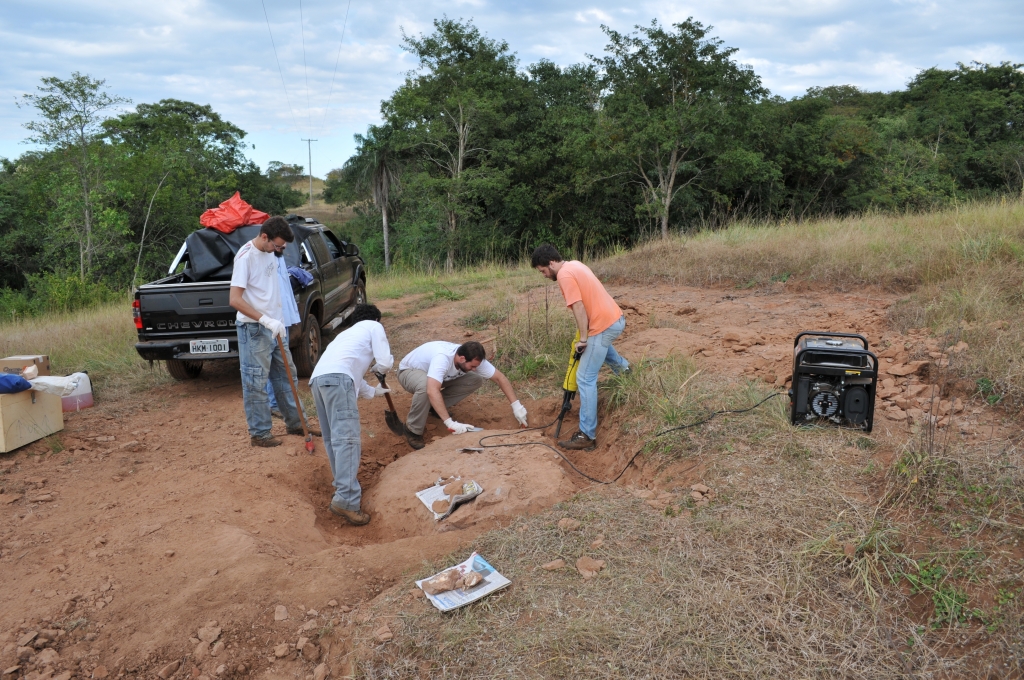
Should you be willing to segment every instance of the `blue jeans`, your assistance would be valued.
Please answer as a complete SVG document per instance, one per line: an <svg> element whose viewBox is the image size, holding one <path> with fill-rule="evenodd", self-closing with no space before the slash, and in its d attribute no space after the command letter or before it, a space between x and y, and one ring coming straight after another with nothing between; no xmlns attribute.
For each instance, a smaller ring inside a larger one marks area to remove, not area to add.
<svg viewBox="0 0 1024 680"><path fill-rule="evenodd" d="M332 472L335 491L332 502L345 510L360 511L361 489L357 477L361 456L360 424L356 401L357 397L352 378L343 372L317 376L310 383L323 436L323 440Z"/></svg>
<svg viewBox="0 0 1024 680"><path fill-rule="evenodd" d="M605 331L589 338L587 346L579 362L577 369L577 383L580 400L580 430L592 439L596 439L598 398L597 383L598 375L602 364L608 364L616 375L629 368L629 363L618 354L612 345L613 341L620 336L625 327L625 316L623 315Z"/></svg>
<svg viewBox="0 0 1024 680"><path fill-rule="evenodd" d="M244 323L236 322L245 414L250 437L270 437L272 423L269 402L265 388L268 378L273 386L276 398L288 429L301 429L302 424L287 377L281 353L276 340L260 323ZM285 356L294 377L295 371L290 352L286 345Z"/></svg>
<svg viewBox="0 0 1024 680"><path fill-rule="evenodd" d="M271 409L277 409L278 407L273 389L273 384L268 380L265 389L268 399L268 403Z"/></svg>

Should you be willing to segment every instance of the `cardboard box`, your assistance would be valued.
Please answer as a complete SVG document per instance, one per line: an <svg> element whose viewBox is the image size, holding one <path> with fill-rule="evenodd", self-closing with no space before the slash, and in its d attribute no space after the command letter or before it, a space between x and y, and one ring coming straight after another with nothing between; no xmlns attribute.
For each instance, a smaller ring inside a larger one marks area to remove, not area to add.
<svg viewBox="0 0 1024 680"><path fill-rule="evenodd" d="M17 355L0 359L0 371L7 373L20 374L25 367L32 365L36 365L40 376L50 376L50 363L48 355Z"/></svg>
<svg viewBox="0 0 1024 680"><path fill-rule="evenodd" d="M15 394L0 394L0 453L5 453L62 430L64 425L61 397L29 389Z"/></svg>

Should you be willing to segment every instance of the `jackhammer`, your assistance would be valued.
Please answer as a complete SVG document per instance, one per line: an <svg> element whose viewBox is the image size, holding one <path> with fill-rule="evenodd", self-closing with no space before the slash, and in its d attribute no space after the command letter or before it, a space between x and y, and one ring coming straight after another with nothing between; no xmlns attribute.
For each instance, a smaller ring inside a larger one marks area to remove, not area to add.
<svg viewBox="0 0 1024 680"><path fill-rule="evenodd" d="M577 385L576 378L578 363L582 355L583 351L576 348L580 338L579 330L577 331L570 349L570 358L568 367L563 382L563 400L560 413L557 418L557 422L554 437L556 440L560 435L560 431L565 415L571 410L572 402L577 392Z"/></svg>

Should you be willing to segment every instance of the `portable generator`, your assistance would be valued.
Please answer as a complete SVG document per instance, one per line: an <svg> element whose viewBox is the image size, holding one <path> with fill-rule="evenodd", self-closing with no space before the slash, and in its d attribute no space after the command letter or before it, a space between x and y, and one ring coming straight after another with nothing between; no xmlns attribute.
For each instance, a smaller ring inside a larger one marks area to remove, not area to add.
<svg viewBox="0 0 1024 680"><path fill-rule="evenodd" d="M878 375L878 359L870 350L867 338L858 334L805 331L798 334L794 341L794 356L792 386L788 393L791 401L791 423L796 425L814 421L828 421L840 426L871 432Z"/></svg>

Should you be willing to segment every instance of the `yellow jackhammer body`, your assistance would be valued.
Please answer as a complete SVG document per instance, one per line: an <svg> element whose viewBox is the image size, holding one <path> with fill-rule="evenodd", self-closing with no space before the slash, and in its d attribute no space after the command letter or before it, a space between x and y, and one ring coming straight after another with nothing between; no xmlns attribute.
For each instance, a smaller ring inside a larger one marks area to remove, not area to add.
<svg viewBox="0 0 1024 680"><path fill-rule="evenodd" d="M563 382L563 400L554 435L556 439L559 437L562 424L564 417L569 411L572 405L572 401L576 394L578 388L576 378L579 360L583 352L576 349L576 342L578 344L580 337L578 329L570 347L570 357L568 367Z"/></svg>

